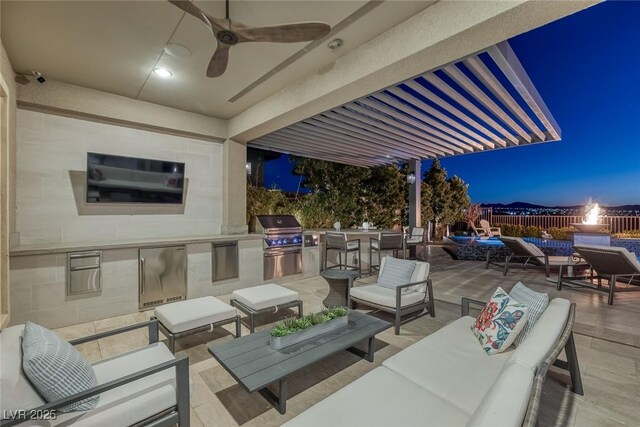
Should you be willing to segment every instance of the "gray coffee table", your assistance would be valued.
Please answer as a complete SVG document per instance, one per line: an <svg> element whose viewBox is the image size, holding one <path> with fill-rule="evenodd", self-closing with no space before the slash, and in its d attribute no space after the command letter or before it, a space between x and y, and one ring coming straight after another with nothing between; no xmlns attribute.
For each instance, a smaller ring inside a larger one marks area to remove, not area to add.
<svg viewBox="0 0 640 427"><path fill-rule="evenodd" d="M311 339L281 350L272 350L269 344L269 331L267 330L251 334L220 345L209 345L208 350L212 355L247 392L257 391L283 415L286 411L287 389L287 378L294 373L343 350L347 350L373 363L375 348L375 335L391 327L390 323L356 311L350 311L349 322L346 327ZM364 351L352 346L368 339L368 350ZM277 396L266 387L277 382L280 389Z"/></svg>

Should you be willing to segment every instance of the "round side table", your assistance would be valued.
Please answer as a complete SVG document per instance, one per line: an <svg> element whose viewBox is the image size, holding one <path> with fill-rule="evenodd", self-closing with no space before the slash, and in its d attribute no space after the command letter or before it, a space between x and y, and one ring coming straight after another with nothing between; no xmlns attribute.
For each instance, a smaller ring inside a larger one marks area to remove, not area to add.
<svg viewBox="0 0 640 427"><path fill-rule="evenodd" d="M325 307L346 306L348 305L349 295L349 290L354 280L361 275L358 272L353 270L348 270L328 269L321 272L320 274L327 282L329 286L329 292L323 303Z"/></svg>

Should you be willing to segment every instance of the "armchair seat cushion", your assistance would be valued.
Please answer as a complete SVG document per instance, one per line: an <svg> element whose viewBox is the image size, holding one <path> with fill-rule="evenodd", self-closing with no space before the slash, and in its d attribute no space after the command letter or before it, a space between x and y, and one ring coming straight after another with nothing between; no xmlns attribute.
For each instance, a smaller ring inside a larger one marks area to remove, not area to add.
<svg viewBox="0 0 640 427"><path fill-rule="evenodd" d="M288 427L323 427L329 425L339 427L402 426L419 426L423 425L444 426L463 426L467 423L469 416L450 404L403 377L384 367L378 367L315 405L284 425Z"/></svg>
<svg viewBox="0 0 640 427"><path fill-rule="evenodd" d="M396 308L396 291L391 289L385 288L376 284L352 287L350 293L351 297L378 305L390 308ZM401 294L401 306L404 307L423 301L426 293L410 290Z"/></svg>
<svg viewBox="0 0 640 427"><path fill-rule="evenodd" d="M57 424L92 427L97 426L112 427L116 419L118 425L132 425L157 413L176 405L175 370L172 368L102 393L97 406L92 411L69 413L58 417L52 426ZM163 343L155 343L145 347L137 349L97 362L93 365L99 385L148 368L161 363L174 360L174 356Z"/></svg>

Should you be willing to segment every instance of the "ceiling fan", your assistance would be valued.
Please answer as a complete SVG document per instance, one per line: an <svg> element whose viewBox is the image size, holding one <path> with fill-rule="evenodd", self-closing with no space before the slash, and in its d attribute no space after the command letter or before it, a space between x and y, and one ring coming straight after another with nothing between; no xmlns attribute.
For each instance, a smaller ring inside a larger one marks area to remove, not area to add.
<svg viewBox="0 0 640 427"><path fill-rule="evenodd" d="M229 17L229 0L225 2L226 11L224 19L211 16L199 8L190 0L167 0L172 4L200 20L208 27L217 40L217 47L208 65L206 73L207 77L218 77L226 71L230 46L246 42L261 42L292 43L316 40L326 36L332 28L328 24L321 22L295 23L264 27L253 27L237 22L232 22Z"/></svg>

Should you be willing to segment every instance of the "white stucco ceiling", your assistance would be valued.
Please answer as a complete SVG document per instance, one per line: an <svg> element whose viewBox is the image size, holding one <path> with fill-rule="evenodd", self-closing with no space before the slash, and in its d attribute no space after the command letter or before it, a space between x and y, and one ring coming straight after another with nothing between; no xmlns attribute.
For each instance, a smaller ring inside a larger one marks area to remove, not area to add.
<svg viewBox="0 0 640 427"><path fill-rule="evenodd" d="M165 1L53 1L35 2L1 1L1 37L14 69L19 72L39 71L50 79L215 117L230 118L284 88L292 82L328 66L340 57L430 5L432 1L394 1L385 1L373 8L369 3L368 12L331 37L341 37L345 44L334 53L323 43L234 102L228 100L304 47L308 43L288 44L250 43L232 47L228 71L221 77L213 79L204 77L206 66L215 48L213 36L201 22ZM334 26L367 5L367 1L253 1L231 0L231 18L248 25L261 26L300 21L324 21ZM167 42L178 43L188 47L193 52L189 58L176 58L162 53ZM198 6L215 16L224 16L224 3L220 1L196 1ZM150 73L154 66L163 66L175 73L172 79L163 80Z"/></svg>

